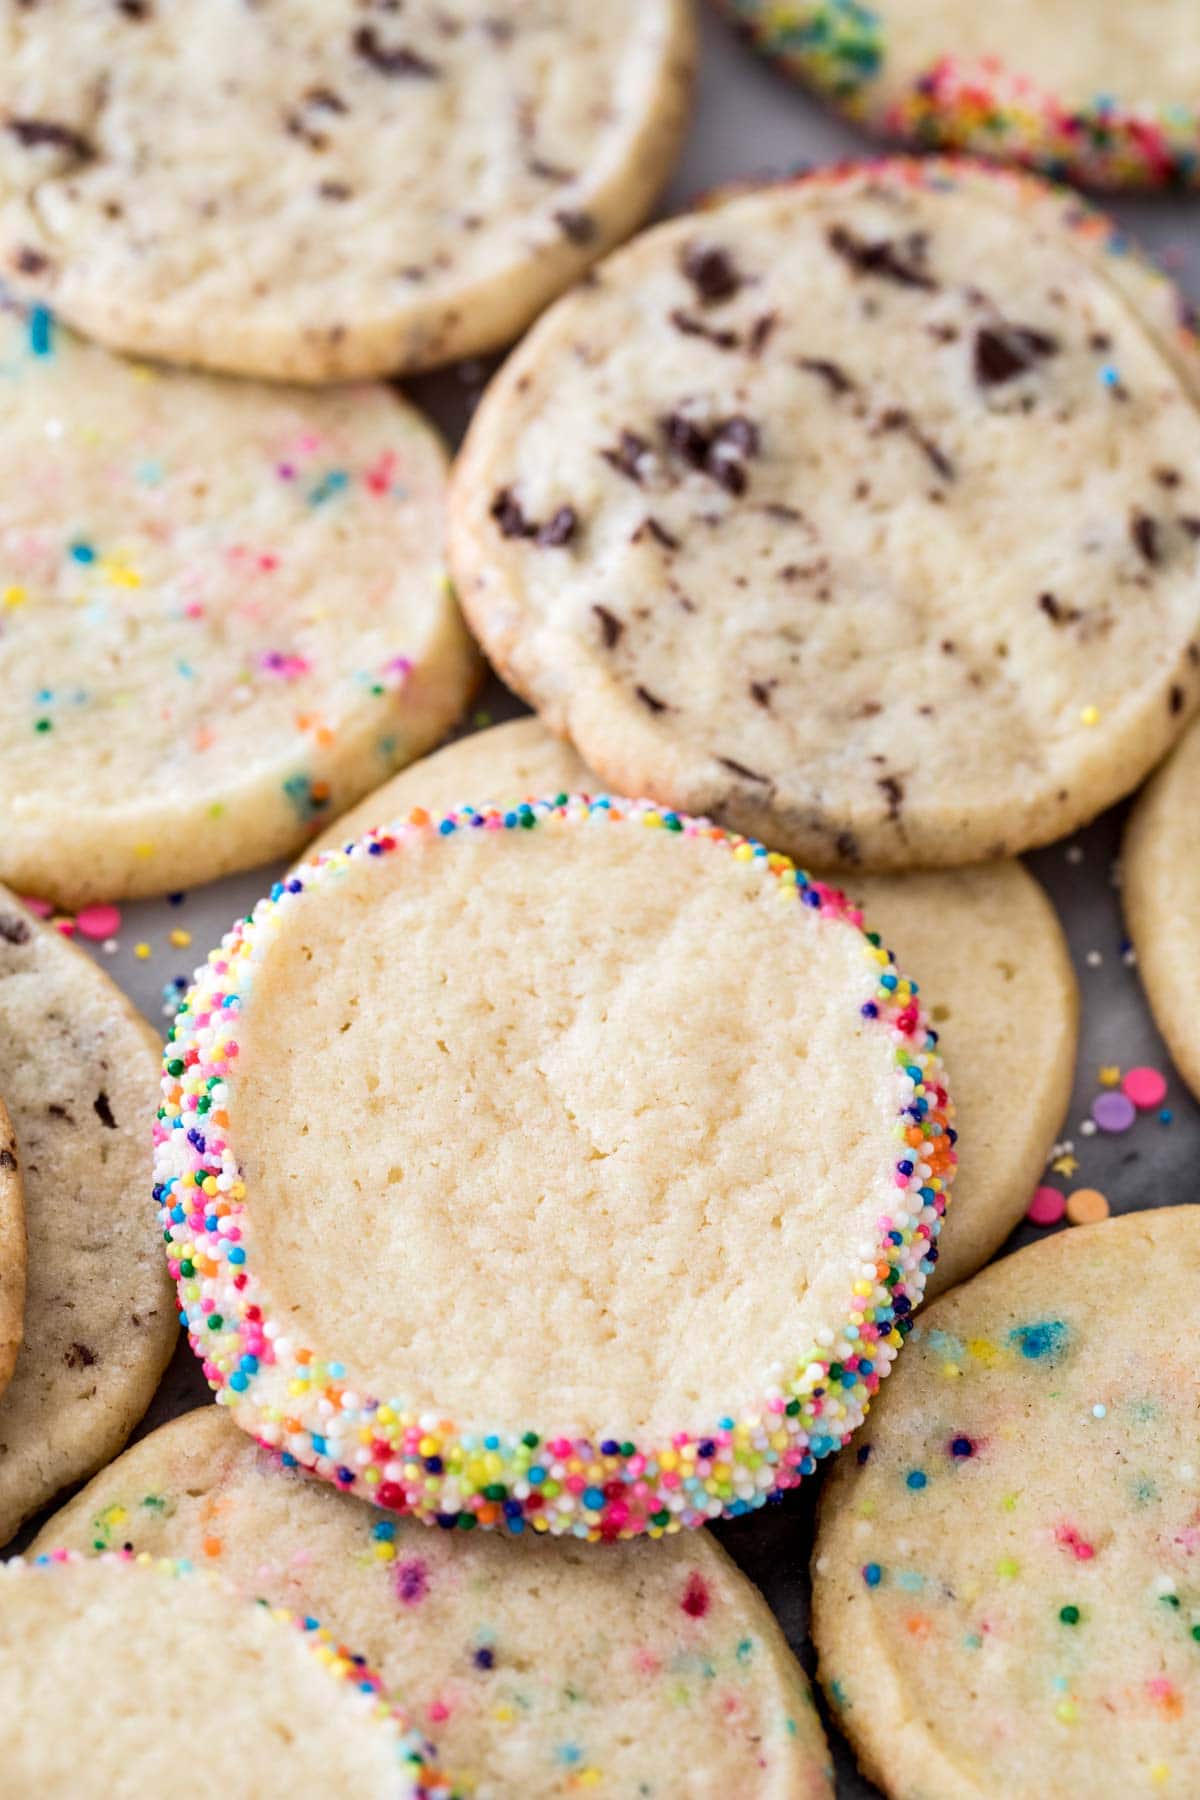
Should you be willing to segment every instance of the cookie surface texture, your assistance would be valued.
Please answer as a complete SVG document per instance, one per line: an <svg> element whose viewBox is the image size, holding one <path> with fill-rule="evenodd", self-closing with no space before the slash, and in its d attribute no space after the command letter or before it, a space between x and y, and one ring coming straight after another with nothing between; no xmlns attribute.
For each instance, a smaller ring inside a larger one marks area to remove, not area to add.
<svg viewBox="0 0 1200 1800"><path fill-rule="evenodd" d="M1143 1791L1190 1794L1200 1785L1200 1749L1193 1726L1200 1699L1200 1598L1193 1569L1197 1510L1197 1395L1186 1348L1200 1263L1200 1210L1193 1205L1133 1214L1068 1231L1001 1261L928 1308L855 1453L843 1459L824 1492L814 1562L814 1629L823 1684L865 1770L891 1797L934 1793L942 1800L1003 1794L1017 1800L1062 1800L1086 1791L1105 1798Z"/></svg>
<svg viewBox="0 0 1200 1800"><path fill-rule="evenodd" d="M316 1798L336 1787L370 1800L451 1800L451 1789L432 1759L432 1751L380 1694L378 1678L311 1618L299 1619L259 1604L213 1575L182 1564L120 1557L84 1558L58 1553L44 1561L15 1560L0 1567L0 1753L10 1791L59 1800L129 1800L178 1785L181 1755L189 1740L215 1790L242 1800L283 1793ZM219 1690L219 1729L202 1730L183 1676Z"/></svg>
<svg viewBox="0 0 1200 1800"><path fill-rule="evenodd" d="M0 11L0 272L26 296L49 304L90 337L134 353L236 373L313 382L406 372L499 347L644 217L670 168L687 118L694 48L687 0L490 0L488 5L409 0L400 18L389 0L281 0L249 9L236 0L176 0L171 6L64 0L49 15L6 0Z"/></svg>
<svg viewBox="0 0 1200 1800"><path fill-rule="evenodd" d="M0 888L0 1081L15 1133L24 1189L27 1256L24 1336L10 1383L0 1399L0 1545L64 1486L86 1476L120 1449L151 1399L178 1335L172 1291L162 1266L161 1240L148 1196L159 1055L156 1035L103 972L55 930L32 919L9 892Z"/></svg>
<svg viewBox="0 0 1200 1800"><path fill-rule="evenodd" d="M1197 794L1200 789L1200 730L1192 728L1161 770L1154 776L1134 806L1123 847L1122 903L1137 956L1137 967L1157 1024L1181 1073L1195 1093L1200 1094L1200 960L1194 953L1195 922L1200 915L1200 859L1194 833Z"/></svg>
<svg viewBox="0 0 1200 1800"><path fill-rule="evenodd" d="M1018 162L1107 189L1194 185L1200 177L1200 49L1192 0L1144 0L1136 7L1085 0L1006 0L999 6L981 6L964 0L820 0L722 0L723 7L767 56L812 85L849 116L891 137Z"/></svg>
<svg viewBox="0 0 1200 1800"><path fill-rule="evenodd" d="M543 319L501 371L475 416L451 486L451 563L462 602L493 663L612 787L713 816L820 867L907 868L989 859L1058 837L1125 793L1178 736L1200 693L1193 654L1200 623L1200 500L1191 471L1200 448L1193 351L1163 290L1098 217L1043 183L949 160L862 165L740 195L642 235Z"/></svg>
<svg viewBox="0 0 1200 1800"><path fill-rule="evenodd" d="M204 1372L242 1425L342 1486L425 1517L599 1537L665 1530L755 1508L845 1441L898 1348L922 1289L954 1166L953 1127L941 1065L912 989L843 898L750 843L640 803L573 800L497 812L426 813L293 873L214 952L178 1017L166 1049L155 1173L171 1265ZM444 1325L447 1293L468 1320L461 1338ZM536 1356L524 1341L527 1320L539 1322Z"/></svg>
<svg viewBox="0 0 1200 1800"><path fill-rule="evenodd" d="M20 1174L17 1142L7 1110L0 1099L0 1395L11 1378L22 1336L26 1273L26 1251L23 1189Z"/></svg>
<svg viewBox="0 0 1200 1800"><path fill-rule="evenodd" d="M926 1286L930 1297L980 1268L1021 1220L1068 1106L1078 1038L1078 994L1063 930L1043 890L1017 861L1005 860L965 869L892 875L853 875L846 880L851 897L904 969L915 978L952 1078L959 1144L953 1208L938 1242L938 1263ZM342 847L372 827L405 817L416 805L435 811L454 807L467 799L506 804L561 792L597 793L603 785L566 743L553 737L538 720L524 718L473 734L408 767L322 834L311 851ZM997 1058L1022 1064L1027 1077L1018 1084L996 1084Z"/></svg>
<svg viewBox="0 0 1200 1800"><path fill-rule="evenodd" d="M381 385L310 392L137 367L60 329L43 311L0 310L0 388L6 408L0 467L0 878L65 906L171 891L299 849L317 825L437 739L463 706L478 665L446 582L440 554L445 458L439 440L418 414Z"/></svg>
<svg viewBox="0 0 1200 1800"><path fill-rule="evenodd" d="M507 1544L488 1533L432 1533L283 1468L213 1405L184 1416L134 1446L46 1524L30 1554L60 1546L91 1553L130 1545L135 1552L188 1558L272 1603L316 1618L353 1642L439 1750L443 1765L483 1800L565 1800L585 1786L654 1797L737 1794L749 1800L828 1800L829 1754L807 1683L762 1599L706 1531L605 1550L533 1537Z"/></svg>

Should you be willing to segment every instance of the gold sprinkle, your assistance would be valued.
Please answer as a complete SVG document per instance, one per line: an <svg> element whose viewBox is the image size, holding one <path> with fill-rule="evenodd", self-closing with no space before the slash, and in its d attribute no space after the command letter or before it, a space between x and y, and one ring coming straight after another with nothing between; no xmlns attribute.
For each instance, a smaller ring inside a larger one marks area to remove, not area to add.
<svg viewBox="0 0 1200 1800"><path fill-rule="evenodd" d="M1093 726L1098 723L1100 716L1099 709L1094 705L1087 705L1080 712L1080 722L1087 726Z"/></svg>
<svg viewBox="0 0 1200 1800"><path fill-rule="evenodd" d="M192 942L192 934L183 928L174 928L169 935L169 941L172 946L180 949L189 947Z"/></svg>
<svg viewBox="0 0 1200 1800"><path fill-rule="evenodd" d="M152 953L150 944L143 942L139 942L134 949L134 956L139 960L143 961L149 959Z"/></svg>

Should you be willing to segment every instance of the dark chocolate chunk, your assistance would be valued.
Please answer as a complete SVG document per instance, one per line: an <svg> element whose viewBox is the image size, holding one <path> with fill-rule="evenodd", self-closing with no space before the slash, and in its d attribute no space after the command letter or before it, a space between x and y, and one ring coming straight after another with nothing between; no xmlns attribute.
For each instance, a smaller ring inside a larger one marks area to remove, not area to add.
<svg viewBox="0 0 1200 1800"><path fill-rule="evenodd" d="M1130 519L1130 536L1137 549L1146 562L1152 565L1158 564L1162 559L1162 549L1160 525L1156 519L1144 513L1135 512Z"/></svg>
<svg viewBox="0 0 1200 1800"><path fill-rule="evenodd" d="M670 446L692 467L703 471L727 491L739 496L745 492L747 484L745 461L758 453L760 440L757 426L743 415L733 415L707 432L681 413L674 413L659 422Z"/></svg>
<svg viewBox="0 0 1200 1800"><path fill-rule="evenodd" d="M490 511L491 516L496 522L503 536L507 538L531 536L535 529L526 520L520 504L512 493L511 489L506 488L499 491L493 501Z"/></svg>
<svg viewBox="0 0 1200 1800"><path fill-rule="evenodd" d="M674 413L661 420L662 427L671 448L693 467L699 469L704 468L711 442L710 436L701 430L695 423L679 413Z"/></svg>
<svg viewBox="0 0 1200 1800"><path fill-rule="evenodd" d="M701 302L705 304L719 304L729 299L739 291L744 282L727 251L715 246L691 245L684 250L680 264L683 273L696 289Z"/></svg>
<svg viewBox="0 0 1200 1800"><path fill-rule="evenodd" d="M897 777L889 775L878 779L877 785L883 793L887 803L887 816L889 821L894 822L900 818L904 794L903 784Z"/></svg>
<svg viewBox="0 0 1200 1800"><path fill-rule="evenodd" d="M586 212L578 210L562 209L557 211L553 215L563 234L572 243L581 247L594 241L597 235L597 227L594 218Z"/></svg>
<svg viewBox="0 0 1200 1800"><path fill-rule="evenodd" d="M32 275L43 273L49 266L49 260L43 253L29 246L20 246L14 260L16 269L21 273Z"/></svg>
<svg viewBox="0 0 1200 1800"><path fill-rule="evenodd" d="M834 395L841 395L854 389L855 383L838 364L830 360L814 358L801 358L798 363L798 367L821 378L828 386Z"/></svg>
<svg viewBox="0 0 1200 1800"><path fill-rule="evenodd" d="M867 241L859 238L845 226L836 225L828 229L827 240L831 249L858 273L878 277L902 286L934 292L938 286L926 270L919 266L923 245L919 239L911 244L908 261L894 242L887 240Z"/></svg>
<svg viewBox="0 0 1200 1800"><path fill-rule="evenodd" d="M755 703L768 710L770 706L772 684L768 682L752 681L749 685L749 692Z"/></svg>
<svg viewBox="0 0 1200 1800"><path fill-rule="evenodd" d="M0 939L12 945L19 946L28 942L32 934L32 929L28 922L16 914L0 914Z"/></svg>
<svg viewBox="0 0 1200 1800"><path fill-rule="evenodd" d="M647 440L629 430L622 430L617 447L603 449L601 453L614 469L636 483L641 483L645 472L644 460L651 452L651 447Z"/></svg>
<svg viewBox="0 0 1200 1800"><path fill-rule="evenodd" d="M578 527L578 516L572 506L561 506L544 524L537 528L534 534L534 541L541 547L560 547L568 543L574 537Z"/></svg>
<svg viewBox="0 0 1200 1800"><path fill-rule="evenodd" d="M14 1171L17 1167L17 1160L11 1149L5 1147L0 1149L0 1168Z"/></svg>
<svg viewBox="0 0 1200 1800"><path fill-rule="evenodd" d="M112 1112L110 1101L105 1090L100 1090L93 1104L95 1112L104 1126L109 1129L117 1130L117 1122Z"/></svg>
<svg viewBox="0 0 1200 1800"><path fill-rule="evenodd" d="M625 629L624 622L608 608L600 604L594 604L592 610L599 620L604 646L608 649L614 648L620 639Z"/></svg>
<svg viewBox="0 0 1200 1800"><path fill-rule="evenodd" d="M974 344L974 376L980 386L987 387L1003 384L1035 367L1038 360L1055 355L1059 349L1058 340L1033 328L1003 325L992 327L981 327L976 334Z"/></svg>
<svg viewBox="0 0 1200 1800"><path fill-rule="evenodd" d="M345 183L334 181L322 181L318 186L318 194L321 199L336 202L344 202L352 197L353 189Z"/></svg>
<svg viewBox="0 0 1200 1800"><path fill-rule="evenodd" d="M751 328L747 341L747 350L750 355L756 357L760 355L778 322L778 314L772 311L757 318Z"/></svg>
<svg viewBox="0 0 1200 1800"><path fill-rule="evenodd" d="M1182 711L1186 697L1184 689L1177 685L1173 685L1170 690L1168 700L1168 709L1173 716Z"/></svg>
<svg viewBox="0 0 1200 1800"><path fill-rule="evenodd" d="M95 152L90 140L70 127L54 121L39 118L13 116L8 119L5 128L25 148L52 147L65 150L81 161L91 160Z"/></svg>
<svg viewBox="0 0 1200 1800"><path fill-rule="evenodd" d="M841 862L854 864L860 860L861 852L858 840L851 831L841 831L835 839L835 851L838 858Z"/></svg>
<svg viewBox="0 0 1200 1800"><path fill-rule="evenodd" d="M64 1354L64 1360L69 1368L82 1368L94 1366L97 1361L97 1355L87 1346L79 1342L73 1342Z"/></svg>
<svg viewBox="0 0 1200 1800"><path fill-rule="evenodd" d="M658 714L668 710L668 703L663 700L643 686L639 685L635 687L635 694L651 712Z"/></svg>
<svg viewBox="0 0 1200 1800"><path fill-rule="evenodd" d="M647 534L664 548L676 551L680 546L680 540L669 531L653 516L647 515L632 534L631 541L638 542Z"/></svg>
<svg viewBox="0 0 1200 1800"><path fill-rule="evenodd" d="M117 8L123 15L135 22L143 22L151 16L152 7L149 0L116 0Z"/></svg>
<svg viewBox="0 0 1200 1800"><path fill-rule="evenodd" d="M1077 623L1084 615L1079 608L1064 605L1053 592L1046 591L1039 594L1037 605L1055 625Z"/></svg>
<svg viewBox="0 0 1200 1800"><path fill-rule="evenodd" d="M436 77L439 72L436 66L420 55L404 46L386 47L373 26L363 25L355 31L352 41L354 51L378 72L389 77L411 77L427 79Z"/></svg>
<svg viewBox="0 0 1200 1800"><path fill-rule="evenodd" d="M684 335L702 338L718 348L726 351L736 349L742 343L737 334L730 330L712 328L696 317L677 307L669 315L670 324Z"/></svg>
<svg viewBox="0 0 1200 1800"><path fill-rule="evenodd" d="M560 547L571 541L578 528L578 515L570 505L561 506L548 520L541 524L526 517L520 504L511 489L505 488L496 494L489 512L505 538L529 538L542 547Z"/></svg>

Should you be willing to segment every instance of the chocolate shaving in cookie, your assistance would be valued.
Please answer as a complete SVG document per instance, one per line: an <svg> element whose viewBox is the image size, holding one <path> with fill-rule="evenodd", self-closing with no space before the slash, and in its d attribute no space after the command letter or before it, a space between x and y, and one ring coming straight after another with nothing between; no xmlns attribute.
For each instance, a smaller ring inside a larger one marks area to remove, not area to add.
<svg viewBox="0 0 1200 1800"><path fill-rule="evenodd" d="M887 816L890 821L897 821L901 815L904 792L903 784L897 777L889 775L878 779L877 785L883 793L887 803Z"/></svg>
<svg viewBox="0 0 1200 1800"><path fill-rule="evenodd" d="M668 709L668 703L663 700L643 686L639 685L634 688L637 696L653 713L660 714Z"/></svg>
<svg viewBox="0 0 1200 1800"><path fill-rule="evenodd" d="M859 238L844 225L834 225L827 232L827 241L832 251L858 273L878 277L902 286L936 292L937 284L925 270L918 266L923 254L924 242L919 236L909 241L909 260L891 240L867 241Z"/></svg>
<svg viewBox="0 0 1200 1800"><path fill-rule="evenodd" d="M572 506L562 506L546 521L541 524L527 518L511 489L501 489L495 497L490 512L504 537L531 539L542 547L560 547L568 543L575 535L578 525L578 516Z"/></svg>
<svg viewBox="0 0 1200 1800"><path fill-rule="evenodd" d="M28 923L17 914L0 914L0 939L14 946L23 945L30 940L32 929Z"/></svg>
<svg viewBox="0 0 1200 1800"><path fill-rule="evenodd" d="M93 1104L94 1111L104 1126L108 1129L117 1130L117 1122L113 1114L110 1102L106 1092L102 1089L98 1094Z"/></svg>
<svg viewBox="0 0 1200 1800"><path fill-rule="evenodd" d="M684 335L702 338L721 350L734 350L742 343L737 333L726 329L714 329L693 315L677 307L669 315L671 324Z"/></svg>
<svg viewBox="0 0 1200 1800"><path fill-rule="evenodd" d="M798 367L821 378L836 397L854 390L856 384L837 363L827 359L811 358L800 358L798 362Z"/></svg>
<svg viewBox="0 0 1200 1800"><path fill-rule="evenodd" d="M1015 326L980 327L975 336L973 365L975 379L981 387L1000 385L1034 368L1038 360L1054 356L1059 350L1057 339L1033 328Z"/></svg>
<svg viewBox="0 0 1200 1800"><path fill-rule="evenodd" d="M608 608L598 603L592 606L592 610L599 620L604 646L608 649L614 648L619 641L625 629L625 623Z"/></svg>
<svg viewBox="0 0 1200 1800"><path fill-rule="evenodd" d="M555 212L553 216L564 236L573 244L581 246L593 242L597 235L597 227L594 218L586 212L578 210L562 209Z"/></svg>
<svg viewBox="0 0 1200 1800"><path fill-rule="evenodd" d="M80 161L91 160L95 154L94 146L85 136L70 127L54 121L38 118L12 116L6 122L5 129L25 148L51 147L64 149Z"/></svg>
<svg viewBox="0 0 1200 1800"><path fill-rule="evenodd" d="M645 459L652 454L651 447L647 440L629 430L622 430L617 447L602 449L601 454L619 473L640 485L646 472Z"/></svg>
<svg viewBox="0 0 1200 1800"><path fill-rule="evenodd" d="M1155 565L1162 561L1162 547L1160 525L1156 519L1144 513L1134 513L1130 522L1130 536L1136 548L1147 563Z"/></svg>
<svg viewBox="0 0 1200 1800"><path fill-rule="evenodd" d="M364 25L355 30L352 41L355 52L377 71L389 77L412 77L427 79L438 77L439 71L437 67L419 54L403 46L384 47L374 26Z"/></svg>
<svg viewBox="0 0 1200 1800"><path fill-rule="evenodd" d="M773 785L770 777L752 769L733 759L719 754L716 760L733 773L747 780L760 784Z"/></svg>

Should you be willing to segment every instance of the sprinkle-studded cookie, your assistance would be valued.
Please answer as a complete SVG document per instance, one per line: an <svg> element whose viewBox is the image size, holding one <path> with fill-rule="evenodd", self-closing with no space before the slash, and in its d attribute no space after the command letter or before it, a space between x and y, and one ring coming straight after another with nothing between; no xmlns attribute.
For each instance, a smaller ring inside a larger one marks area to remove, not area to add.
<svg viewBox="0 0 1200 1800"><path fill-rule="evenodd" d="M706 1531L598 1552L583 1544L499 1541L494 1534L430 1533L284 1468L213 1406L194 1411L138 1443L49 1521L33 1547L186 1556L273 1604L318 1617L336 1633L350 1636L468 1791L493 1800L564 1800L585 1791L662 1800L693 1791L748 1800L830 1800L829 1754L807 1683L760 1596Z"/></svg>
<svg viewBox="0 0 1200 1800"><path fill-rule="evenodd" d="M1200 961L1195 952L1196 923L1200 915L1200 856L1195 827L1200 778L1200 727L1193 727L1144 791L1133 810L1124 844L1122 900L1137 955L1137 966L1159 1028L1180 1071L1194 1091L1200 1095Z"/></svg>
<svg viewBox="0 0 1200 1800"><path fill-rule="evenodd" d="M899 1371L865 1432L824 1489L815 1560L814 1633L830 1704L866 1770L890 1796L1072 1800L1077 1796L1192 1795L1200 1790L1200 1453L1194 1347L1195 1294L1200 1276L1200 1208L1186 1206L1128 1216L1061 1235L997 1264L923 1313Z"/></svg>
<svg viewBox="0 0 1200 1800"><path fill-rule="evenodd" d="M0 1099L0 1395L10 1380L21 1343L26 1276L26 1254L24 1204L16 1139L7 1110Z"/></svg>
<svg viewBox="0 0 1200 1800"><path fill-rule="evenodd" d="M344 1647L318 1621L268 1606L187 1562L117 1554L88 1558L58 1550L32 1561L17 1559L0 1566L0 1754L7 1791L52 1800L117 1800L179 1790L185 1759L206 1791L240 1800L285 1794L311 1800L335 1790L367 1800L453 1800L451 1785L437 1765L432 1746L408 1725L363 1657Z"/></svg>
<svg viewBox="0 0 1200 1800"><path fill-rule="evenodd" d="M318 824L441 736L469 693L478 667L446 582L440 551L445 455L423 419L383 387L362 386L323 392L242 384L136 366L63 332L45 311L0 310L0 877L66 905L168 891L298 849Z"/></svg>
<svg viewBox="0 0 1200 1800"><path fill-rule="evenodd" d="M1134 7L1115 0L1005 0L1000 6L960 0L720 0L763 53L811 85L850 117L889 137L1022 163L1108 189L1195 184L1200 176L1200 42L1193 0L1141 0Z"/></svg>
<svg viewBox="0 0 1200 1800"><path fill-rule="evenodd" d="M405 0L275 0L267 7L217 0L125 5L108 0L60 0L49 10L6 0L0 11L0 275L93 337L120 349L237 373L314 382L414 370L501 346L645 215L671 164L686 120L694 50L689 0Z"/></svg>
<svg viewBox="0 0 1200 1800"><path fill-rule="evenodd" d="M900 1346L928 1272L955 1160L947 1088L915 991L843 896L758 845L646 802L561 800L408 819L290 875L214 951L178 1015L165 1051L155 1188L184 1321L210 1382L243 1427L345 1489L436 1522L614 1538L662 1532L753 1509L797 1482L850 1436Z"/></svg>
<svg viewBox="0 0 1200 1800"><path fill-rule="evenodd" d="M997 1249L1022 1217L1069 1103L1078 1034L1078 995L1065 938L1052 905L1019 862L1010 860L963 869L889 876L854 875L847 881L851 896L900 963L920 981L922 996L952 1074L960 1144L952 1213L938 1242L938 1261L925 1289L931 1296L972 1273ZM553 737L537 719L521 719L465 738L408 767L317 839L311 850L338 849L375 825L406 816L414 806L444 811L469 797L507 803L560 792L598 792L602 785L566 743ZM997 1084L996 1067L1003 1062L1024 1069L1022 1081Z"/></svg>
<svg viewBox="0 0 1200 1800"><path fill-rule="evenodd" d="M177 1338L170 1285L164 1275L153 1215L145 1200L159 1056L158 1039L104 973L55 929L37 923L7 890L0 888L0 1093L5 1094L17 1148L0 1133L0 1184L10 1156L19 1157L24 1189L28 1258L23 1338L10 1383L0 1398L0 1546L63 1486L86 1476L120 1449L148 1404Z"/></svg>
<svg viewBox="0 0 1200 1800"><path fill-rule="evenodd" d="M952 162L895 162L846 168L734 197L645 234L549 313L506 365L475 416L451 491L451 562L464 606L495 664L612 787L709 813L823 866L906 867L990 858L1059 836L1128 790L1180 732L1200 693L1200 420L1190 397L1196 361L1172 294L1098 217L1039 181Z"/></svg>

